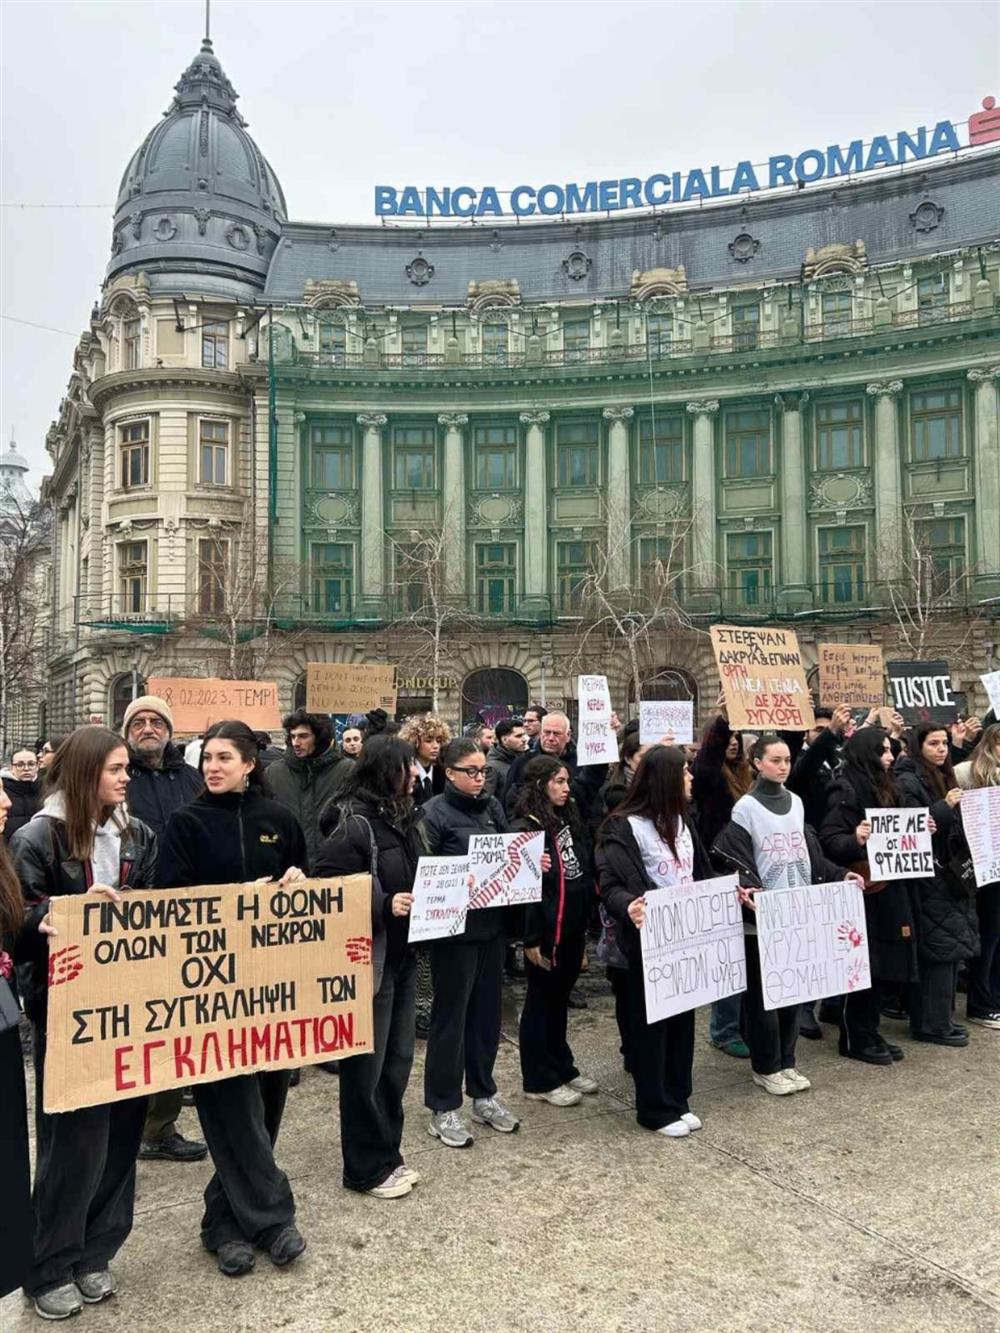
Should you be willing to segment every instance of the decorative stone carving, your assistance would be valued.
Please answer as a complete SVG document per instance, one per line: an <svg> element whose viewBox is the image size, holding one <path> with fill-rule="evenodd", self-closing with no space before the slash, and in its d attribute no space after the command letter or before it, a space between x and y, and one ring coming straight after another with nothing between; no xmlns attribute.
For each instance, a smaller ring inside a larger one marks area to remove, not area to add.
<svg viewBox="0 0 1000 1333"><path fill-rule="evenodd" d="M574 250L562 262L561 266L566 276L574 281L579 281L587 277L592 267L592 260L581 250Z"/></svg>
<svg viewBox="0 0 1000 1333"><path fill-rule="evenodd" d="M634 415L634 408L630 406L617 406L613 407L605 407L602 412L602 416L604 420L612 423L630 420Z"/></svg>
<svg viewBox="0 0 1000 1333"><path fill-rule="evenodd" d="M1000 365L987 368L982 368L970 369L967 373L968 380L974 383L978 383L1000 379Z"/></svg>
<svg viewBox="0 0 1000 1333"><path fill-rule="evenodd" d="M112 247L112 254L116 256L121 254L124 247L124 241L121 231L116 229L113 233Z"/></svg>
<svg viewBox="0 0 1000 1333"><path fill-rule="evenodd" d="M736 262L744 264L753 259L760 249L762 243L748 232L744 231L738 234L727 247L732 257Z"/></svg>
<svg viewBox="0 0 1000 1333"><path fill-rule="evenodd" d="M872 484L870 476L866 473L851 473L840 472L819 478L814 477L811 482L809 503L812 509L831 510L839 510L852 506L869 506L872 502Z"/></svg>
<svg viewBox="0 0 1000 1333"><path fill-rule="evenodd" d="M357 415L357 423L362 427L374 429L380 429L387 424L387 415L378 413L363 413Z"/></svg>
<svg viewBox="0 0 1000 1333"><path fill-rule="evenodd" d="M519 280L515 278L508 279L494 279L469 282L466 303L470 310L477 312L489 307L509 307L519 305L521 301L521 296Z"/></svg>
<svg viewBox="0 0 1000 1333"><path fill-rule="evenodd" d="M129 221L131 226L133 237L137 240L141 239L142 226L144 215L143 211L136 211L130 215Z"/></svg>
<svg viewBox="0 0 1000 1333"><path fill-rule="evenodd" d="M800 411L808 404L810 396L807 391L800 394L790 393L774 394L774 401L779 411Z"/></svg>
<svg viewBox="0 0 1000 1333"><path fill-rule="evenodd" d="M493 230L490 241L489 247L492 252L497 253L502 249L502 242L499 230Z"/></svg>
<svg viewBox="0 0 1000 1333"><path fill-rule="evenodd" d="M250 225L256 239L256 251L258 255L263 255L265 250L265 245L267 233L264 227L260 223L253 222Z"/></svg>
<svg viewBox="0 0 1000 1333"><path fill-rule="evenodd" d="M929 199L924 199L909 216L910 223L917 233L929 233L938 228L946 210Z"/></svg>
<svg viewBox="0 0 1000 1333"><path fill-rule="evenodd" d="M544 426L550 421L550 413L545 410L532 410L520 413L519 417L520 423L529 426Z"/></svg>
<svg viewBox="0 0 1000 1333"><path fill-rule="evenodd" d="M840 292L853 290L854 280L848 274L833 274L819 279L817 285L822 292Z"/></svg>
<svg viewBox="0 0 1000 1333"><path fill-rule="evenodd" d="M329 234L328 243L328 248L335 253L339 248L339 239L336 229L331 229Z"/></svg>
<svg viewBox="0 0 1000 1333"><path fill-rule="evenodd" d="M438 424L449 430L460 429L468 424L469 418L467 414L459 413L445 413L437 415Z"/></svg>
<svg viewBox="0 0 1000 1333"><path fill-rule="evenodd" d="M802 275L804 283L829 273L847 273L860 274L866 272L868 265L868 259L865 242L859 239L853 243L831 243L817 250L811 247L806 252Z"/></svg>
<svg viewBox="0 0 1000 1333"><path fill-rule="evenodd" d="M659 267L644 271L633 270L629 295L633 301L643 301L655 296L680 296L688 291L686 268L682 265L676 268Z"/></svg>
<svg viewBox="0 0 1000 1333"><path fill-rule="evenodd" d="M686 405L686 410L696 417L700 415L711 416L718 412L720 404L718 400L706 400L698 402L691 402Z"/></svg>
<svg viewBox="0 0 1000 1333"><path fill-rule="evenodd" d="M243 225L234 223L227 228L225 234L227 241L231 247L238 251L244 252L249 249L250 241L249 232Z"/></svg>
<svg viewBox="0 0 1000 1333"><path fill-rule="evenodd" d="M659 487L640 491L638 506L641 516L660 522L675 519L686 514L689 507L689 497L687 488L682 485L672 487Z"/></svg>
<svg viewBox="0 0 1000 1333"><path fill-rule="evenodd" d="M435 273L435 266L419 252L416 257L404 268L409 281L414 285L419 286L427 285Z"/></svg>
<svg viewBox="0 0 1000 1333"><path fill-rule="evenodd" d="M495 527L510 526L521 522L522 504L519 496L494 494L493 495L476 497L471 506L471 521L474 526L485 527Z"/></svg>
<svg viewBox="0 0 1000 1333"><path fill-rule="evenodd" d="M328 527L340 525L349 526L358 526L359 520L357 501L352 496L338 495L330 495L318 496L313 495L307 500L307 516L310 523L316 526Z"/></svg>
<svg viewBox="0 0 1000 1333"><path fill-rule="evenodd" d="M165 215L159 218L154 228L154 235L157 240L163 242L171 239L177 234L177 227L171 217Z"/></svg>
<svg viewBox="0 0 1000 1333"><path fill-rule="evenodd" d="M198 234L203 237L206 233L208 223L211 217L211 210L198 208L194 210L194 216L196 220L198 228Z"/></svg>
<svg viewBox="0 0 1000 1333"><path fill-rule="evenodd" d="M355 306L360 305L359 284L354 280L326 279L322 280L308 279L303 287L303 300L305 304L317 308L324 307Z"/></svg>
<svg viewBox="0 0 1000 1333"><path fill-rule="evenodd" d="M903 389L903 382L898 380L884 382L875 382L867 385L866 390L868 395L876 398L884 396L894 396L900 393Z"/></svg>

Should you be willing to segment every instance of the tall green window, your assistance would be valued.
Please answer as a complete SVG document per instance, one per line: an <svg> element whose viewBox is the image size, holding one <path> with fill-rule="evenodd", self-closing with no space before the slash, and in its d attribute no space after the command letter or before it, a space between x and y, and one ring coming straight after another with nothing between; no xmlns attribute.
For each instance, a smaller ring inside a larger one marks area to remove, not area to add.
<svg viewBox="0 0 1000 1333"><path fill-rule="evenodd" d="M852 295L849 291L827 291L822 293L822 322L827 336L834 336L849 333L852 316Z"/></svg>
<svg viewBox="0 0 1000 1333"><path fill-rule="evenodd" d="M863 405L860 399L818 403L815 412L816 438L816 466L818 470L848 470L860 467L864 464L863 433Z"/></svg>
<svg viewBox="0 0 1000 1333"><path fill-rule="evenodd" d="M346 490L354 488L354 427L350 424L313 426L310 430L311 484L313 489L334 491Z"/></svg>
<svg viewBox="0 0 1000 1333"><path fill-rule="evenodd" d="M636 574L636 581L648 595L658 598L663 595L665 585L670 587L676 595L680 595L685 557L683 535L672 536L661 535L640 538L638 545L639 568Z"/></svg>
<svg viewBox="0 0 1000 1333"><path fill-rule="evenodd" d="M918 278L917 289L918 318L921 324L931 324L939 322L946 317L948 302L948 280L945 272L939 273Z"/></svg>
<svg viewBox="0 0 1000 1333"><path fill-rule="evenodd" d="M819 528L818 535L819 592L821 601L828 604L850 604L860 600L865 596L866 574L866 536L864 527L859 525Z"/></svg>
<svg viewBox="0 0 1000 1333"><path fill-rule="evenodd" d="M227 422L201 419L199 423L199 482L204 485L223 486L227 484L229 465L229 427Z"/></svg>
<svg viewBox="0 0 1000 1333"><path fill-rule="evenodd" d="M649 355L654 358L666 356L670 354L673 337L673 315L668 312L656 312L646 316L647 344Z"/></svg>
<svg viewBox="0 0 1000 1333"><path fill-rule="evenodd" d="M393 467L394 487L398 490L433 490L436 485L436 430L432 427L393 427Z"/></svg>
<svg viewBox="0 0 1000 1333"><path fill-rule="evenodd" d="M343 323L329 320L319 323L319 349L322 356L325 360L334 364L344 364L346 357L346 328Z"/></svg>
<svg viewBox="0 0 1000 1333"><path fill-rule="evenodd" d="M727 535L727 566L730 596L735 601L746 606L756 606L769 602L773 581L772 533L767 532L731 533Z"/></svg>
<svg viewBox="0 0 1000 1333"><path fill-rule="evenodd" d="M766 410L743 410L727 412L725 422L726 476L730 478L741 478L770 475L772 470L771 457L771 423L770 412Z"/></svg>
<svg viewBox="0 0 1000 1333"><path fill-rule="evenodd" d="M911 394L910 399L910 417L913 461L929 461L957 457L963 455L961 393L958 388Z"/></svg>
<svg viewBox="0 0 1000 1333"><path fill-rule="evenodd" d="M961 517L945 517L915 521L914 537L918 555L918 568L921 573L922 590L926 594L944 598L958 595L966 570L966 543L965 520Z"/></svg>
<svg viewBox="0 0 1000 1333"><path fill-rule="evenodd" d="M311 548L311 569L313 610L321 614L346 615L350 613L353 587L353 546L346 543L316 543Z"/></svg>
<svg viewBox="0 0 1000 1333"><path fill-rule="evenodd" d="M483 323L481 330L481 337L482 355L484 363L490 365L506 365L508 361L508 329L505 323Z"/></svg>
<svg viewBox="0 0 1000 1333"><path fill-rule="evenodd" d="M475 561L477 608L480 613L499 615L509 613L514 609L517 573L516 562L516 546L512 543L476 545Z"/></svg>
<svg viewBox="0 0 1000 1333"><path fill-rule="evenodd" d="M556 555L557 571L557 585L560 608L566 611L581 609L585 586L589 577L593 574L598 556L597 543L592 541L574 541L557 541Z"/></svg>
<svg viewBox="0 0 1000 1333"><path fill-rule="evenodd" d="M664 411L655 413L655 424L652 414L641 416L639 422L639 478L641 484L656 485L678 482L684 480L684 455L683 418Z"/></svg>
<svg viewBox="0 0 1000 1333"><path fill-rule="evenodd" d="M598 485L600 478L600 423L596 420L572 422L557 422L556 429L557 483L561 487L589 487Z"/></svg>
<svg viewBox="0 0 1000 1333"><path fill-rule="evenodd" d="M425 364L427 353L427 331L425 327L421 326L403 326L401 334L402 360L404 365L421 365Z"/></svg>
<svg viewBox="0 0 1000 1333"><path fill-rule="evenodd" d="M563 336L564 354L566 362L586 360L590 345L590 321L587 317L578 319L566 319L563 323Z"/></svg>
<svg viewBox="0 0 1000 1333"><path fill-rule="evenodd" d="M760 306L755 303L735 304L732 308L732 320L734 343L735 349L750 349L758 347L760 327Z"/></svg>
<svg viewBox="0 0 1000 1333"><path fill-rule="evenodd" d="M501 490L517 488L518 482L518 434L516 425L478 426L474 427L475 485L478 490Z"/></svg>

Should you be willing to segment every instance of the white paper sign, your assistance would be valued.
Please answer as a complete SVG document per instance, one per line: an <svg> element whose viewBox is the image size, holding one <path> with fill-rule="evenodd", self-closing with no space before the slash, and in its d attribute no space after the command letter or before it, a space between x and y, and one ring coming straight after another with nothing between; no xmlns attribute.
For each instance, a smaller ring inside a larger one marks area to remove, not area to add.
<svg viewBox="0 0 1000 1333"><path fill-rule="evenodd" d="M652 890L646 893L645 923L640 933L647 1023L652 1023L745 990L746 970L742 913L737 896L738 878L733 875Z"/></svg>
<svg viewBox="0 0 1000 1333"><path fill-rule="evenodd" d="M870 988L871 982L863 892L857 883L845 881L756 892L755 897L764 1009L771 1010L808 1002L822 996L839 995Z"/></svg>
<svg viewBox="0 0 1000 1333"><path fill-rule="evenodd" d="M983 674L980 678L986 690L995 715L1000 719L1000 670Z"/></svg>
<svg viewBox="0 0 1000 1333"><path fill-rule="evenodd" d="M458 935L464 931L469 903L469 858L421 857L418 862L413 891L414 897L409 920L409 943L413 945L423 941Z"/></svg>
<svg viewBox="0 0 1000 1333"><path fill-rule="evenodd" d="M872 832L865 846L872 883L932 877L934 873L932 843L928 808L871 808L865 810L865 818L872 824Z"/></svg>
<svg viewBox="0 0 1000 1333"><path fill-rule="evenodd" d="M513 906L540 901L542 880L541 857L544 850L544 832L523 831L518 833L473 835L470 839L468 856L469 870L473 879L469 900L469 910L488 907Z"/></svg>
<svg viewBox="0 0 1000 1333"><path fill-rule="evenodd" d="M591 675L580 675L577 679L577 694L579 713L577 744L577 766L587 766L605 763L616 763L619 757L617 739L611 728L612 711L609 687L605 676Z"/></svg>
<svg viewBox="0 0 1000 1333"><path fill-rule="evenodd" d="M657 743L666 735L672 735L676 744L688 744L693 742L693 701L643 701L639 703L640 745Z"/></svg>
<svg viewBox="0 0 1000 1333"><path fill-rule="evenodd" d="M961 817L966 838L974 863L976 883L979 888L1000 881L1000 787L994 786L963 791L960 805Z"/></svg>

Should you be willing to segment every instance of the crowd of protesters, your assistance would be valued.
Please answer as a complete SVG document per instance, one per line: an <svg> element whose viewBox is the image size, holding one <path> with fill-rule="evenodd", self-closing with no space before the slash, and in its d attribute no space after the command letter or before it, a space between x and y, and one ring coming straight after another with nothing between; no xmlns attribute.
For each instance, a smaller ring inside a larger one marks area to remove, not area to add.
<svg viewBox="0 0 1000 1333"><path fill-rule="evenodd" d="M0 1255L0 1294L22 1285L41 1317L60 1320L115 1293L110 1263L131 1230L137 1159L194 1162L210 1154L214 1172L205 1190L200 1239L226 1277L248 1273L260 1251L281 1267L305 1251L291 1186L276 1157L276 1139L295 1070L267 1071L197 1084L191 1089L51 1115L42 1109L51 897L209 884L290 883L311 875L371 874L373 939L373 1050L322 1067L338 1075L343 1186L378 1199L402 1198L421 1181L402 1156L403 1107L418 1035L426 1036L423 1095L429 1134L445 1148L468 1149L481 1129L509 1135L521 1124L512 1096L495 1082L505 967L526 979L518 1035L523 1099L568 1109L599 1090L597 1081L574 1061L568 1018L578 978L591 959L605 967L640 1126L674 1140L702 1128L692 1108L695 1011L647 1022L641 947L647 891L735 872L746 946L746 991L712 1005L708 1040L723 1053L748 1061L752 1083L772 1096L790 1096L811 1088L796 1059L799 1039L819 1040L833 1023L841 1056L875 1066L893 1065L909 1053L882 1030L886 1021L907 1021L912 1041L962 1048L970 1037L954 1010L964 977L966 1022L1000 1033L1000 882L976 890L962 823L962 791L1000 784L1000 726L993 717L906 728L897 713L883 727L878 710L858 722L847 708L817 710L814 730L749 737L730 729L722 697L698 745L640 744L638 723L618 723L619 763L579 765L568 715L537 706L458 736L435 714L395 723L380 710L350 720L335 742L332 719L299 709L284 719L285 750L238 719L218 723L182 750L165 700L145 695L128 705L120 734L94 726L13 750L0 777L0 1122L8 1212L24 1221ZM765 1009L755 918L759 892L846 879L863 887L873 986L847 996L815 996L816 1004ZM543 834L541 900L525 907L469 911L462 933L414 950L407 935L419 857L463 856L473 834L524 830ZM880 884L867 864L868 808L929 808L934 874ZM18 1030L21 1004L32 1032L37 1155L30 1198L24 1068ZM204 1141L182 1136L177 1124L185 1095L197 1110Z"/></svg>

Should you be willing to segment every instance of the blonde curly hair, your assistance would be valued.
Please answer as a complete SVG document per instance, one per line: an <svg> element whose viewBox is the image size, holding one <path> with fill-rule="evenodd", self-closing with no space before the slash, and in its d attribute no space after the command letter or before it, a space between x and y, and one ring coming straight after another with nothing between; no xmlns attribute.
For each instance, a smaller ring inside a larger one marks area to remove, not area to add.
<svg viewBox="0 0 1000 1333"><path fill-rule="evenodd" d="M447 723L439 716L432 713L407 718L400 731L401 738L416 748L422 742L438 740L443 747L451 738L451 732Z"/></svg>

